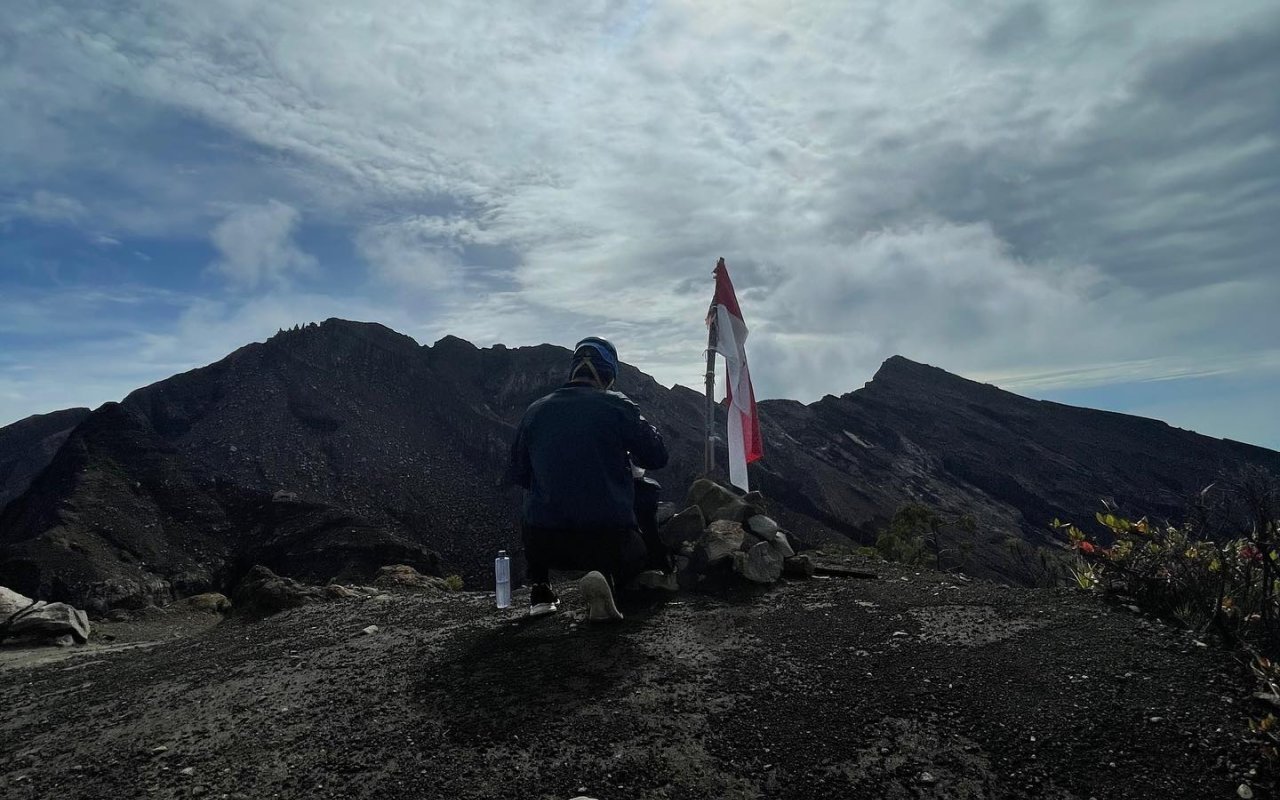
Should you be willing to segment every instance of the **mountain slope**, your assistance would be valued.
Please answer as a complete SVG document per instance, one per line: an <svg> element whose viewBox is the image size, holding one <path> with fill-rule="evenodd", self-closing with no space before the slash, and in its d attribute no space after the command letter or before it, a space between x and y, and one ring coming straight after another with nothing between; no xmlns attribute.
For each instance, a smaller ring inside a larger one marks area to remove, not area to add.
<svg viewBox="0 0 1280 800"><path fill-rule="evenodd" d="M0 509L25 491L37 474L47 466L71 432L91 411L86 408L74 408L30 417L0 428Z"/></svg>
<svg viewBox="0 0 1280 800"><path fill-rule="evenodd" d="M0 583L31 595L79 600L97 608L226 585L254 559L294 577L359 579L389 560L404 560L426 571L458 571L475 586L486 583L495 551L518 550L516 492L499 486L513 427L528 404L561 383L570 353L555 346L481 349L452 336L426 347L380 325L328 319L246 346L216 363L135 391L119 404L108 404L82 419L38 478L0 513ZM1089 518L1104 494L1145 512L1176 514L1181 499L1214 479L1220 469L1254 462L1280 472L1280 453L1204 437L1150 420L1033 401L895 356L864 388L807 405L788 400L760 403L767 458L752 467L752 481L770 500L771 510L801 541L870 541L901 504L915 502L977 519L968 572L1015 582L1026 578L1005 544L1009 536L1042 542L1050 518ZM668 499L677 503L701 468L703 396L685 387L668 388L624 364L617 387L635 399L668 440L672 463L658 474Z"/></svg>

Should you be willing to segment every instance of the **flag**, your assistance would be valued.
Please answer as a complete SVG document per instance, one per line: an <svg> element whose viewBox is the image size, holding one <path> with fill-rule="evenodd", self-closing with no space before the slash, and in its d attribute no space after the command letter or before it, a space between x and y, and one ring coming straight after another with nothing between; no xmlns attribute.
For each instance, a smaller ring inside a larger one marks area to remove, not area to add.
<svg viewBox="0 0 1280 800"><path fill-rule="evenodd" d="M748 329L744 321L723 257L717 263L714 273L716 281L715 292L706 323L716 325L715 349L726 361L726 400L728 407L728 441L730 482L744 490L749 490L746 465L762 458L763 450L756 406L745 350Z"/></svg>

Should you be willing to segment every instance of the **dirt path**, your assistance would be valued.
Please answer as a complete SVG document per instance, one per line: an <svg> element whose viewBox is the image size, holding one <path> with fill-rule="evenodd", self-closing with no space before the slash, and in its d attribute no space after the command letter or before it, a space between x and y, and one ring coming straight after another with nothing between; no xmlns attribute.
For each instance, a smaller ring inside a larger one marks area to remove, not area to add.
<svg viewBox="0 0 1280 800"><path fill-rule="evenodd" d="M131 652L95 654L96 663L73 671L56 664L0 670L0 796L18 798L181 797L239 798L288 797L612 798L825 797L946 798L1231 798L1247 778L1257 750L1245 740L1248 691L1231 659L1162 626L1073 593L1022 591L884 568L884 581L824 580L787 584L755 597L724 599L690 596L637 611L620 627L579 625L571 613L531 622L495 612L484 595L398 596L392 602L356 601L299 609L253 625L230 621L194 636Z"/></svg>

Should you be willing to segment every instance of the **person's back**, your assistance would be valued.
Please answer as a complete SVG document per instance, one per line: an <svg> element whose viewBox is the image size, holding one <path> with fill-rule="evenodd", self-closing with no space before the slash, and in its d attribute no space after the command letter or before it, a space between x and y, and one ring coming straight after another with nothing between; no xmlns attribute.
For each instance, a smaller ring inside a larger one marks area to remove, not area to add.
<svg viewBox="0 0 1280 800"><path fill-rule="evenodd" d="M575 351L568 384L533 403L524 415L513 443L509 479L524 488L523 534L533 610L554 610L557 601L548 583L548 569L585 569L624 582L645 567L648 557L647 548L636 529L632 466L652 470L666 465L667 451L660 435L641 415L638 406L623 394L609 390L618 371L616 352L608 342L594 338L581 341Z"/></svg>
<svg viewBox="0 0 1280 800"><path fill-rule="evenodd" d="M660 436L641 416L637 405L622 394L585 385L566 385L536 402L526 412L521 428L522 448L527 455L529 476L524 511L525 524L570 530L619 529L635 527L632 465L650 470L663 467L668 457Z"/></svg>

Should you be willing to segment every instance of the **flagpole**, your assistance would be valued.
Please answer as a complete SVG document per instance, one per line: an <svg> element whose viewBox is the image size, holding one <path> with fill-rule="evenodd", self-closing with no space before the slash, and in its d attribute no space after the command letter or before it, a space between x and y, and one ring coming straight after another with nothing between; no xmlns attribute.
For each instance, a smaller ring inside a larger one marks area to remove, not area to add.
<svg viewBox="0 0 1280 800"><path fill-rule="evenodd" d="M714 398L715 376L715 365L717 330L715 318L713 315L709 322L709 334L706 355L705 389L706 395L705 441L704 458L704 473L705 477L711 477L714 471L715 463L715 448L714 444L715 422L715 403Z"/></svg>

